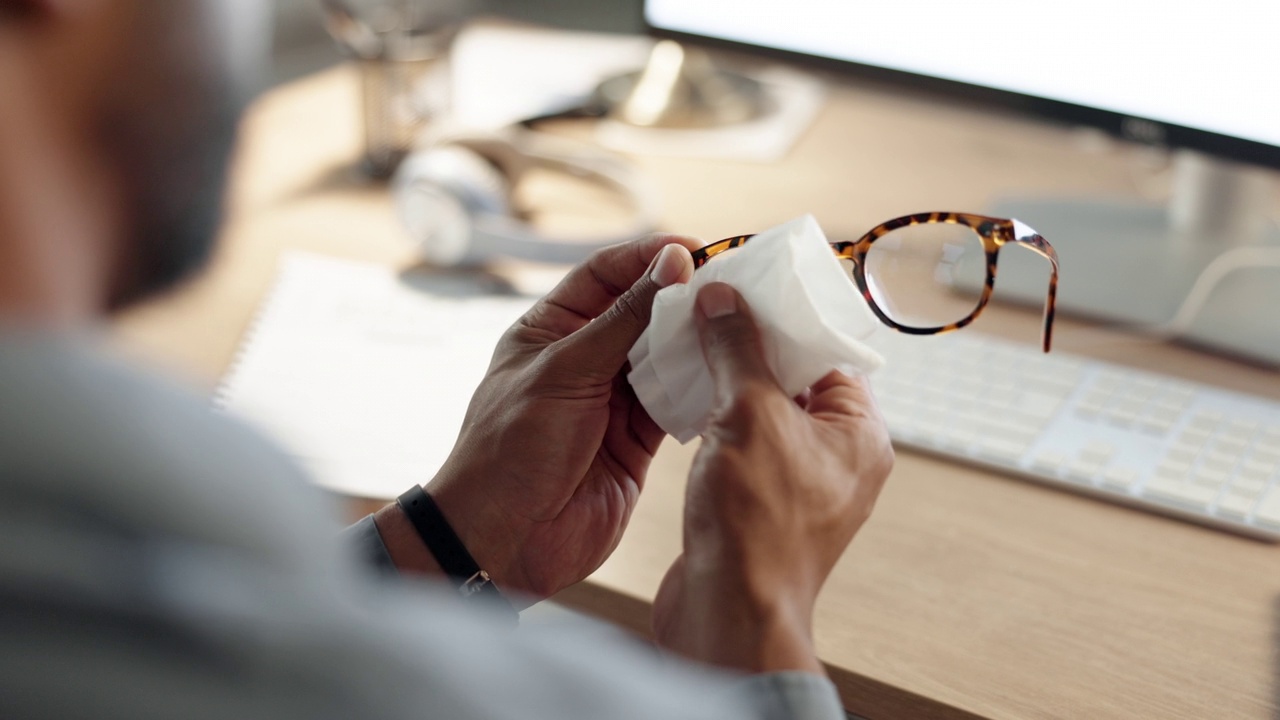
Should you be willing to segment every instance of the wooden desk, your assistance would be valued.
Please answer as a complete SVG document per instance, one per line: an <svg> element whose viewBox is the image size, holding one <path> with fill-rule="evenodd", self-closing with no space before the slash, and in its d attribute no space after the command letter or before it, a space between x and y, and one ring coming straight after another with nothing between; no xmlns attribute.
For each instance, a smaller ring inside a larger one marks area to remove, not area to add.
<svg viewBox="0 0 1280 720"><path fill-rule="evenodd" d="M902 451L875 515L833 574L816 613L818 647L851 710L871 718L936 717L1044 718L1275 718L1280 705L1280 548ZM826 109L785 162L775 165L640 158L663 190L666 227L711 238L762 228L806 211L814 212L831 236L851 236L885 218L923 209L982 209L996 194L1135 194L1133 158L1081 133L864 85L836 85ZM353 74L341 68L280 88L263 98L248 117L236 170L225 241L210 273L179 294L131 313L119 325L130 344L211 386L223 371L273 274L275 257L287 247L402 264L406 257L384 188L357 182L349 169L358 153L357 91ZM625 541L588 583L566 592L562 599L639 630L648 626L648 603L678 548L683 481L694 449L669 443L659 455ZM1064 320L1058 328L1057 348L1280 399L1278 374ZM978 322L977 330L1035 342L1038 320L1030 313L997 308ZM564 132L583 134L583 126L563 125Z"/></svg>

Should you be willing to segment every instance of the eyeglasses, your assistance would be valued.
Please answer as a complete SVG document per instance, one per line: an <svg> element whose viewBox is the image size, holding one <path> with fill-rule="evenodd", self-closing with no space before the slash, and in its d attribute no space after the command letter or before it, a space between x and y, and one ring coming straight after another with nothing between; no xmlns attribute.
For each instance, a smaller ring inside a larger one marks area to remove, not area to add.
<svg viewBox="0 0 1280 720"><path fill-rule="evenodd" d="M855 242L831 242L835 256L851 264L852 278L875 315L887 326L908 334L927 335L957 330L972 323L986 306L993 292L999 251L1008 244L1022 245L1049 260L1051 271L1044 312L1042 343L1045 353L1050 351L1058 277L1058 254L1044 238L1021 221L964 213L933 212L901 216L873 228ZM755 235L742 235L715 242L692 253L696 270L713 257L742 245Z"/></svg>

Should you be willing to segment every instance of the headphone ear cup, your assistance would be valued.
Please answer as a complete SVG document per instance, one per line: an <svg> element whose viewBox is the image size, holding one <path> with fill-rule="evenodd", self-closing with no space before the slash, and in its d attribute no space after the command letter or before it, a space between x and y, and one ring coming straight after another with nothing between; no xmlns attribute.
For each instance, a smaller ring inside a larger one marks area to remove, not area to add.
<svg viewBox="0 0 1280 720"><path fill-rule="evenodd" d="M393 190L398 213L423 259L433 264L447 266L474 260L473 239L475 219L484 216L511 217L509 181L501 171L478 153L458 145L445 145L414 154L404 160L395 178Z"/></svg>

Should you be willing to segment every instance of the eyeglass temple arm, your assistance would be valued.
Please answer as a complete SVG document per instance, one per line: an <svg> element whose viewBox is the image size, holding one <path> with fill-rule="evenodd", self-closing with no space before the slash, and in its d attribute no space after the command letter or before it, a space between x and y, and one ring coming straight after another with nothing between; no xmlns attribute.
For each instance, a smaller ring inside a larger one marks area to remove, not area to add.
<svg viewBox="0 0 1280 720"><path fill-rule="evenodd" d="M1050 261L1052 269L1046 298L1042 336L1043 349L1046 353L1050 352L1052 341L1052 328L1055 315L1056 299L1059 269L1059 260L1055 250L1040 234L1030 234L1019 237L1014 237L1012 241L1028 248Z"/></svg>

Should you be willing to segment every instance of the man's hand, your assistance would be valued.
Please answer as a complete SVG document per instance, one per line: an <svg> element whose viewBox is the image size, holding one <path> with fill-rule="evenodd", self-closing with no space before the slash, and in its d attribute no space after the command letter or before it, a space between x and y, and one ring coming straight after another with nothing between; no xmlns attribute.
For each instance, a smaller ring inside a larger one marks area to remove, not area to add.
<svg viewBox="0 0 1280 720"><path fill-rule="evenodd" d="M510 329L499 343L488 371L471 402L457 444L442 470L426 487L473 556L502 590L537 600L585 578L605 560L619 542L642 487L648 466L664 435L637 401L623 373L630 349L648 324L653 296L660 288L688 280L694 270L689 251L699 246L692 238L657 235L597 252L569 275ZM398 565L427 570L433 565L394 504L375 518Z"/></svg>
<svg viewBox="0 0 1280 720"><path fill-rule="evenodd" d="M823 673L812 647L811 616L818 591L847 545L868 517L894 461L887 431L866 382L833 371L798 399L786 396L764 360L758 330L740 295L728 286L714 282L701 290L695 313L704 351L715 383L716 413L692 468L686 496L683 553L665 576L654 607L654 627L659 644L698 660L753 672L794 669Z"/></svg>

